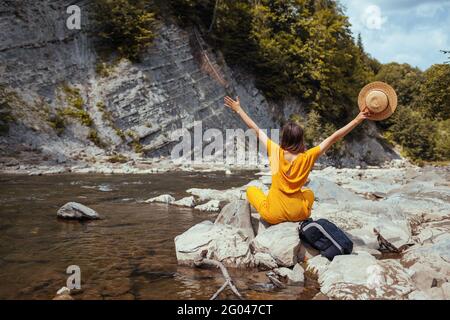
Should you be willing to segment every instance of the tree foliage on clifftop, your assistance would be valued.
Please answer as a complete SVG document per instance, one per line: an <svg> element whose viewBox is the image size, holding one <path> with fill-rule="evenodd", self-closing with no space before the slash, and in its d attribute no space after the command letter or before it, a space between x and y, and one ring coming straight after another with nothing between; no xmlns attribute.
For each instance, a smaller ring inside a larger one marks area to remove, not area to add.
<svg viewBox="0 0 450 320"><path fill-rule="evenodd" d="M137 61L143 50L150 45L155 35L153 29L155 21L155 15L147 6L148 1L142 0L95 0L95 7L94 16L100 37L104 40L103 44L118 51L121 55L133 61Z"/></svg>
<svg viewBox="0 0 450 320"><path fill-rule="evenodd" d="M186 21L203 26L205 30L213 23L208 39L212 44L223 52L228 63L238 65L251 71L255 76L257 87L262 89L267 97L277 99L295 95L306 102L309 110L318 112L322 119L328 123L336 125L345 121L356 111L355 106L356 96L361 86L374 76L374 71L364 62L370 58L356 44L351 35L348 20L334 0L269 0L253 1L175 0L173 7L182 21ZM217 17L212 22L215 8Z"/></svg>
<svg viewBox="0 0 450 320"><path fill-rule="evenodd" d="M377 124L391 141L402 146L404 154L415 160L449 160L450 156L447 138L450 134L449 120L450 110L450 64L435 65L424 72L407 64L392 63L383 65L365 53L361 36L355 41L351 34L348 19L337 2L330 0L245 0L241 1L221 0L172 0L172 10L182 23L199 25L210 44L224 53L227 63L244 68L255 76L257 86L268 98L277 99L294 96L305 102L308 121L296 116L307 127L308 139L313 143L342 124L358 111L356 103L358 91L366 84L374 80L386 81L395 88L399 97L398 111L390 118Z"/></svg>
<svg viewBox="0 0 450 320"><path fill-rule="evenodd" d="M397 91L399 98L399 106L393 116L387 120L379 123L390 140L402 146L405 155L415 160L441 161L450 159L450 145L449 141L450 133L450 64L435 64L423 72L406 64L391 63L383 65L375 79L390 83Z"/></svg>

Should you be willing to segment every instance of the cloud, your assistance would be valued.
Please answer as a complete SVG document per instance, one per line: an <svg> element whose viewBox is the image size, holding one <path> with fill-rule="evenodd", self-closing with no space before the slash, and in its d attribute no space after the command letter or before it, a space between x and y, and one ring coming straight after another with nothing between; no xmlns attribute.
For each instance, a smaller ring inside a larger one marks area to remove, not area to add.
<svg viewBox="0 0 450 320"><path fill-rule="evenodd" d="M445 49L450 49L449 27L450 23L450 0L430 0L426 1L412 0L341 0L352 27L354 35L361 33L365 50L383 63L394 61L401 63L407 63L425 69L435 63L442 63L446 57L438 50Z"/></svg>

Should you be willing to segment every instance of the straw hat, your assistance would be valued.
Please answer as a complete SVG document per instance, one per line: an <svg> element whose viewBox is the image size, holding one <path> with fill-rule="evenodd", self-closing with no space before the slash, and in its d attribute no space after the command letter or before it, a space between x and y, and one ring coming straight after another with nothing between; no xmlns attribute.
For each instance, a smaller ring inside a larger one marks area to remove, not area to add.
<svg viewBox="0 0 450 320"><path fill-rule="evenodd" d="M367 85L361 90L359 94L358 101L359 108L362 112L367 109L373 113L371 119L377 121L383 120L391 116L394 112L397 106L397 96L395 90L389 85L383 82L376 81L378 82L373 82Z"/></svg>

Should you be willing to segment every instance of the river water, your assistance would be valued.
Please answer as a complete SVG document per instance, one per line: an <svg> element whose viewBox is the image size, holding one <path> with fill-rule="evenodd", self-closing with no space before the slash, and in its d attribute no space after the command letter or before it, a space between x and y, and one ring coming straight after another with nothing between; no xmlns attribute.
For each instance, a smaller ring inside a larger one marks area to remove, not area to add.
<svg viewBox="0 0 450 320"><path fill-rule="evenodd" d="M57 290L66 284L66 267L77 264L81 270L81 289L74 294L74 299L207 299L224 283L219 270L197 269L178 266L175 254L174 237L200 221L213 220L217 214L205 213L196 210L158 204L145 204L143 200L165 193L172 194L176 199L187 195L185 190L193 187L223 189L244 185L254 178L254 173L248 171L227 175L221 172L213 173L170 173L146 175L70 175L34 176L0 175L0 299L52 299ZM247 299L310 299L317 291L316 284L307 278L307 288L289 287L275 290L268 282L264 272L253 270L229 270L237 286ZM68 201L80 202L96 210L103 219L89 222L65 221L56 218L56 210ZM221 298L233 298L225 293Z"/></svg>

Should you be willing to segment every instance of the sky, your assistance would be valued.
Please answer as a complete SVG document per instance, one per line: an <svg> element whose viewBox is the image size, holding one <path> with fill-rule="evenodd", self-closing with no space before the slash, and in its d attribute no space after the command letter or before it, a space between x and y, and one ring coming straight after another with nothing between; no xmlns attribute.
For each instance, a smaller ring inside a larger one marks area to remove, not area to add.
<svg viewBox="0 0 450 320"><path fill-rule="evenodd" d="M436 63L442 63L447 60L445 55L439 51L445 49L450 50L450 0L337 0L342 4L352 26L351 28L355 38L361 33L365 51L383 63L395 62L408 63L423 70Z"/></svg>

